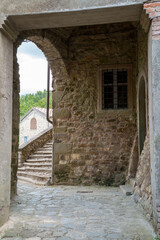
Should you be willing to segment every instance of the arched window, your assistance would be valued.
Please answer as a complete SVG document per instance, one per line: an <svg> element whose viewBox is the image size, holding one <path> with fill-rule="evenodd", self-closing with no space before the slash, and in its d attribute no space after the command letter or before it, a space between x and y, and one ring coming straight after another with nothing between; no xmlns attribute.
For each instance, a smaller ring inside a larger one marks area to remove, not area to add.
<svg viewBox="0 0 160 240"><path fill-rule="evenodd" d="M36 129L37 129L37 122L36 118L32 118L30 122L30 128L31 130Z"/></svg>
<svg viewBox="0 0 160 240"><path fill-rule="evenodd" d="M146 95L145 80L143 76L140 80L139 85L139 104L138 102L139 106L139 145L140 155L142 151L143 150L144 144L145 139L147 130L146 129Z"/></svg>

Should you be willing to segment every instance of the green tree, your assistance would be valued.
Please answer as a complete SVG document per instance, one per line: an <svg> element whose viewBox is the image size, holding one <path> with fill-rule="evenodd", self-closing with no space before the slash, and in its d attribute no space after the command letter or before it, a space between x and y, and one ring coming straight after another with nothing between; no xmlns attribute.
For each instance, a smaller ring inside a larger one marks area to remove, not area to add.
<svg viewBox="0 0 160 240"><path fill-rule="evenodd" d="M47 100L47 92L45 89L42 93L42 91L38 91L34 94L30 94L22 95L20 98L20 117L21 117L25 114L33 107L37 107L46 108ZM50 103L49 107L52 108L52 92L50 92Z"/></svg>

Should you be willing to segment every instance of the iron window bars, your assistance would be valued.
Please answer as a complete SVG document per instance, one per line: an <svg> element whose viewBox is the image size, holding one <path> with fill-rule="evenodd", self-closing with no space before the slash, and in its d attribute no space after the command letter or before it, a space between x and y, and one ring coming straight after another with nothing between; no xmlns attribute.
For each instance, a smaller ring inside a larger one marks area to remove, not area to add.
<svg viewBox="0 0 160 240"><path fill-rule="evenodd" d="M128 108L128 70L124 69L110 69L106 70L103 70L102 73L102 109L121 109Z"/></svg>

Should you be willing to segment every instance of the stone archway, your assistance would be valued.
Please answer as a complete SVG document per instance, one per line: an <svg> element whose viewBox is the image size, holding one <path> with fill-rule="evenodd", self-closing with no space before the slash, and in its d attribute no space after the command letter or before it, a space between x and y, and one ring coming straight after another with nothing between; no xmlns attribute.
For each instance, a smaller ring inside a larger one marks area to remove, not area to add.
<svg viewBox="0 0 160 240"><path fill-rule="evenodd" d="M13 70L14 68L13 75L13 103L12 124L13 128L12 133L12 152L11 175L11 195L12 197L16 194L17 190L17 177L18 159L18 155L19 133L19 93L20 89L19 72L19 68L16 56L18 48L24 40L28 40L34 43L44 54L49 63L54 81L52 83L54 89L56 89L57 83L65 74L67 80L67 72L65 63L64 59L66 58L66 51L65 46L62 42L58 35L54 36L54 34L49 30L33 30L31 31L25 31L21 32L14 45L14 59L13 63L14 65ZM53 171L52 174L53 177Z"/></svg>
<svg viewBox="0 0 160 240"><path fill-rule="evenodd" d="M146 115L147 117L146 110L146 85L144 77L142 76L140 79L139 83L138 96L138 120L139 136L139 153L141 154L142 151L144 146L144 143L147 132Z"/></svg>

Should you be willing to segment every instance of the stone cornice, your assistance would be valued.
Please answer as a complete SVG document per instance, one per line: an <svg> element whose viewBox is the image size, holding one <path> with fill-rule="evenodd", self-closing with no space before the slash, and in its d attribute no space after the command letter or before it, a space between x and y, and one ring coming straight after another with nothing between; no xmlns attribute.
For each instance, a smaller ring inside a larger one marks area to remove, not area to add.
<svg viewBox="0 0 160 240"><path fill-rule="evenodd" d="M0 31L8 38L14 42L16 40L19 33L18 32L10 21L6 19L2 21L2 20L1 18L0 27Z"/></svg>
<svg viewBox="0 0 160 240"><path fill-rule="evenodd" d="M149 14L147 14L145 9L143 9L141 15L140 19L140 23L145 32L148 33L149 31L150 26L151 22L150 17L149 19Z"/></svg>

